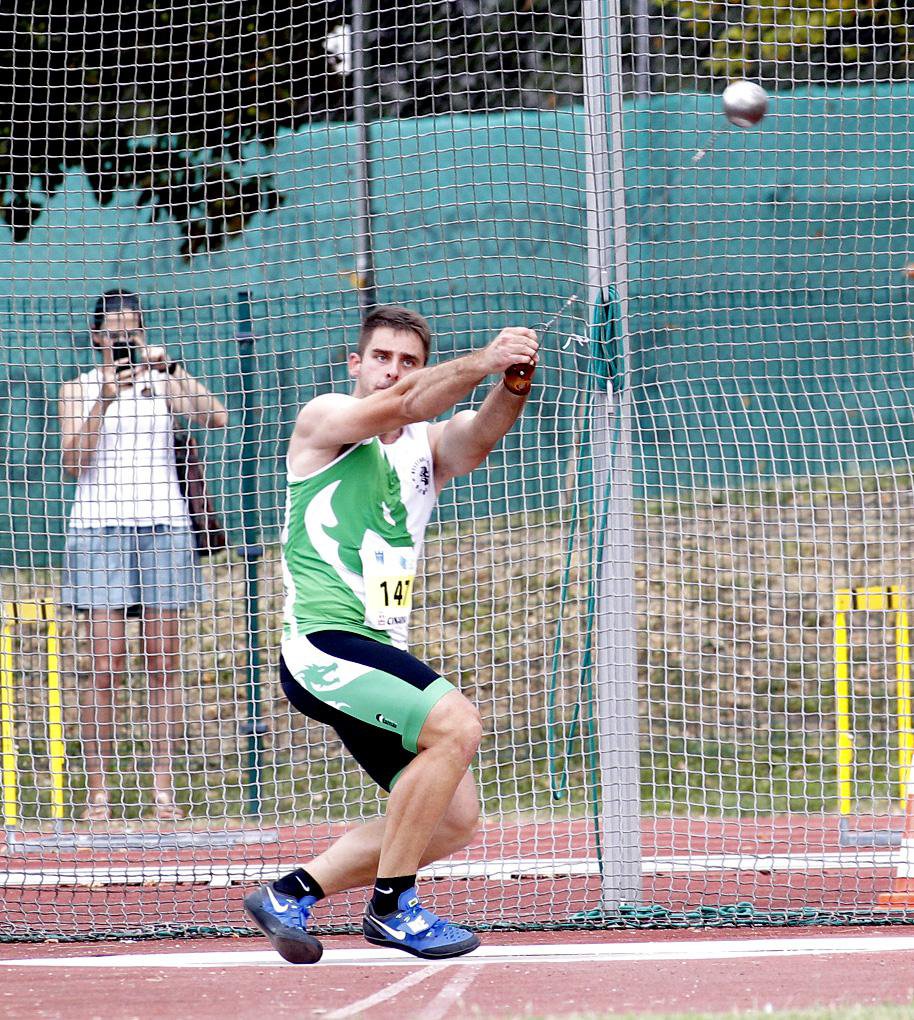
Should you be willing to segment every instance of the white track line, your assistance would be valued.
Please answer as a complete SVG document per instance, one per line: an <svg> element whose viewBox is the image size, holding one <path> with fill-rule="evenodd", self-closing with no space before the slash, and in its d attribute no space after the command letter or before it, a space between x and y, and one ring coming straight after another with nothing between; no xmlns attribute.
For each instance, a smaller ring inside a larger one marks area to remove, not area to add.
<svg viewBox="0 0 914 1020"><path fill-rule="evenodd" d="M645 858L642 862L643 874L727 871L767 872L837 870L870 870L876 868L891 868L907 860L907 855L899 850L857 850L848 851L778 854L758 854L746 853L680 855L676 856Z"/></svg>
<svg viewBox="0 0 914 1020"><path fill-rule="evenodd" d="M220 888L275 880L293 865L219 865L151 866L95 866L80 868L32 868L0 871L0 887L49 886L84 886L178 884L203 885ZM701 854L643 858L641 871L646 875L727 871L763 872L891 869L907 861L907 855L897 850L764 855L740 854ZM469 862L450 862L421 870L420 878L439 880L463 880L481 878L498 882L509 882L529 878L555 878L600 875L598 860L583 858L509 858Z"/></svg>
<svg viewBox="0 0 914 1020"><path fill-rule="evenodd" d="M561 964L683 960L690 961L769 957L825 956L908 952L914 953L913 935L792 937L738 939L677 940L628 943L618 942L542 945L483 946L473 954L446 962L448 966L495 964L554 963ZM289 967L272 950L255 951L195 951L175 953L126 954L97 957L54 957L0 960L0 967L82 968L93 969L117 968L164 969L174 968ZM399 951L362 947L346 949L327 949L318 967L336 966L355 967L396 965L440 969L443 963L426 963ZM615 937L608 932L607 940Z"/></svg>
<svg viewBox="0 0 914 1020"><path fill-rule="evenodd" d="M439 973L451 964L445 963L434 966L428 966L418 971L408 975L404 978L371 995L326 1015L326 1020L340 1020L360 1014L396 996L411 987L425 981Z"/></svg>
<svg viewBox="0 0 914 1020"><path fill-rule="evenodd" d="M478 970L472 967L460 967L435 998L422 1009L422 1020L443 1020L454 1005L458 1003L464 993L477 976Z"/></svg>

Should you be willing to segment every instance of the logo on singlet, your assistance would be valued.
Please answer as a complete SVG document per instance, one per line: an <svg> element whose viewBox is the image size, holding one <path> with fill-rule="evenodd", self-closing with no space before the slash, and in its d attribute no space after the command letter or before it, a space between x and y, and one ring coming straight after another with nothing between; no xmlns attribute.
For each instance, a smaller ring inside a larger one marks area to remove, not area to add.
<svg viewBox="0 0 914 1020"><path fill-rule="evenodd" d="M429 461L425 456L415 462L412 469L412 479L414 487L421 495L425 495L429 491L431 479L431 473Z"/></svg>
<svg viewBox="0 0 914 1020"><path fill-rule="evenodd" d="M379 712L376 716L377 721L384 725L389 727L396 730L397 726L396 723L387 718L380 713Z"/></svg>

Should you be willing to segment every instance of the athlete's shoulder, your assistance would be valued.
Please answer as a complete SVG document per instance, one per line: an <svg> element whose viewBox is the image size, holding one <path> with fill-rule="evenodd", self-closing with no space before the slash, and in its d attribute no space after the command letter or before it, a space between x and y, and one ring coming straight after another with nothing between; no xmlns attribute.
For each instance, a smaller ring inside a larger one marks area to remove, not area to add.
<svg viewBox="0 0 914 1020"><path fill-rule="evenodd" d="M297 419L309 419L313 417L319 417L325 414L357 405L359 399L348 394L330 392L316 396L301 407Z"/></svg>
<svg viewBox="0 0 914 1020"><path fill-rule="evenodd" d="M436 424L428 420L416 423L411 423L403 427L403 435L415 438L427 438L434 426Z"/></svg>
<svg viewBox="0 0 914 1020"><path fill-rule="evenodd" d="M332 422L358 404L358 399L350 395L339 393L327 393L315 397L301 408L298 413L293 438L299 441L317 440L317 445L322 447L335 445L335 439L328 431L328 422Z"/></svg>

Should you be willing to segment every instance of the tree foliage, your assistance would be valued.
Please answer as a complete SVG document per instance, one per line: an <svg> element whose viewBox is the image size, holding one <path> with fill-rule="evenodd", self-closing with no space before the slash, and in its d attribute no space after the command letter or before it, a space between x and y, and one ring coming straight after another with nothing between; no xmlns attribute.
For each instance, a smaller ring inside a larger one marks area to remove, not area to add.
<svg viewBox="0 0 914 1020"><path fill-rule="evenodd" d="M3 217L16 241L23 240L69 169L82 167L100 203L108 204L119 190L132 189L154 219L170 217L182 225L185 255L216 247L243 230L250 218L282 200L269 178L245 174L240 147L254 139L271 142L279 128L333 113L344 85L324 45L325 25L335 16L330 4L310 2L293 6L261 2L194 3L178 0L166 6L153 0L139 0L132 9L118 0L82 6L69 0L55 0L0 15L0 110L0 185Z"/></svg>
<svg viewBox="0 0 914 1020"><path fill-rule="evenodd" d="M176 0L135 0L132 7L121 0L15 0L0 11L0 170L0 215L16 241L23 241L70 169L83 169L100 204L109 204L121 191L134 191L153 220L171 218L181 226L184 256L217 249L242 232L253 216L276 207L284 199L269 176L247 172L242 146L256 140L270 147L281 129L299 127L315 119L352 118L352 78L344 56L327 44L335 34L346 32L351 13L342 0ZM554 105L580 94L579 0L450 0L364 0L366 109L369 117L412 116L449 111Z"/></svg>
<svg viewBox="0 0 914 1020"><path fill-rule="evenodd" d="M366 78L370 96L369 114L374 117L410 117L436 113L527 108L547 109L579 99L582 93L581 0L448 0L444 2L404 2L398 15L390 1L375 4L367 18Z"/></svg>
<svg viewBox="0 0 914 1020"><path fill-rule="evenodd" d="M331 43L346 38L352 18L351 0L135 0L132 8L118 0L13 0L0 8L0 217L16 241L23 241L70 169L82 169L102 205L131 190L152 219L171 219L180 225L184 256L216 250L241 233L252 218L284 200L270 176L252 172L243 159L245 145L256 140L271 147L279 131L317 120L353 118L353 75L345 52ZM581 98L581 0L364 0L365 113L369 119L517 108L550 108ZM662 92L745 76L775 87L824 81L909 78L914 60L914 30L910 0L652 0L649 43L652 89ZM631 84L631 0L622 0L625 88Z"/></svg>
<svg viewBox="0 0 914 1020"><path fill-rule="evenodd" d="M658 0L652 21L653 50L652 65L656 86L665 91L680 87L684 81L748 78L773 87L833 81L864 81L909 78L914 67L914 14L908 0L749 0L706 3L694 0Z"/></svg>

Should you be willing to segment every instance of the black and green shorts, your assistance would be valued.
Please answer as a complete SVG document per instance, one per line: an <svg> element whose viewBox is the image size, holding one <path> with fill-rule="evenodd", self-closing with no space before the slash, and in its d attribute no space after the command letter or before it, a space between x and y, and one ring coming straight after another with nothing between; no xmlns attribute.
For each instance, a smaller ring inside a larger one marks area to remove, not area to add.
<svg viewBox="0 0 914 1020"><path fill-rule="evenodd" d="M291 704L305 715L333 728L348 751L379 786L389 791L402 770L416 757L419 734L433 706L448 692L455 689L450 682L404 650L347 631L327 630L283 641L280 667L282 687Z"/></svg>

